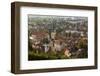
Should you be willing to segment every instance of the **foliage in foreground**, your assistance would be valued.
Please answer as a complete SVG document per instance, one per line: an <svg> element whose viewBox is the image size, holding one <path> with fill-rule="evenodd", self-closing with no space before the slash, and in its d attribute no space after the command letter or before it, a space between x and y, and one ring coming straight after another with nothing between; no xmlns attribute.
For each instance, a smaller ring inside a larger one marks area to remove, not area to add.
<svg viewBox="0 0 100 76"><path fill-rule="evenodd" d="M29 60L45 60L58 59L68 59L68 57L64 55L61 55L57 53L52 52L46 53L43 52L39 53L37 51L37 53L30 51L29 54L29 58L28 56Z"/></svg>
<svg viewBox="0 0 100 76"><path fill-rule="evenodd" d="M39 52L29 51L28 56L28 60L49 60L62 59L70 59L83 58L87 58L87 53L85 52L81 52L83 53L77 54L80 52L72 53L73 54L69 57L68 57L62 53L57 53L51 52L47 53L41 52L37 53Z"/></svg>

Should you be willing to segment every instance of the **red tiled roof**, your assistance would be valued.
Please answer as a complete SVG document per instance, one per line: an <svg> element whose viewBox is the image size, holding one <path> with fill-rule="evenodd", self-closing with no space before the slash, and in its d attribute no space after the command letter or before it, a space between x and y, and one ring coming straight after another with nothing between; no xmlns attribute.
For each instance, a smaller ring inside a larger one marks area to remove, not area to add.
<svg viewBox="0 0 100 76"><path fill-rule="evenodd" d="M37 38L45 37L47 33L45 32L34 32L31 34L36 35Z"/></svg>

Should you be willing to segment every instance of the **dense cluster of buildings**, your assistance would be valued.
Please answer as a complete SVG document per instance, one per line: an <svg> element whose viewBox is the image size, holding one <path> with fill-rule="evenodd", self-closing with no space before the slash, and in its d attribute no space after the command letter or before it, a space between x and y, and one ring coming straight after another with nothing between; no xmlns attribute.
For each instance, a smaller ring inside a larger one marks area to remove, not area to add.
<svg viewBox="0 0 100 76"><path fill-rule="evenodd" d="M77 19L71 20L73 19L69 20L65 23L61 23L63 24L58 26L57 23L53 24L51 22L51 25L50 24L49 22L46 22L50 25L48 25L44 23L40 25L39 23L39 26L37 22L37 25L35 22L35 24L30 22L29 25L29 43L34 51L43 52L48 53L46 52L53 51L58 52L63 51L65 55L70 56L71 56L71 54L78 51L83 51L81 50L85 48L77 48L76 46L81 39L83 39L87 41L87 33L88 35L87 31L88 31L87 23L88 25L87 20L83 19L79 19L75 20ZM59 20L58 23L59 25ZM52 26L53 27L49 27L51 26Z"/></svg>

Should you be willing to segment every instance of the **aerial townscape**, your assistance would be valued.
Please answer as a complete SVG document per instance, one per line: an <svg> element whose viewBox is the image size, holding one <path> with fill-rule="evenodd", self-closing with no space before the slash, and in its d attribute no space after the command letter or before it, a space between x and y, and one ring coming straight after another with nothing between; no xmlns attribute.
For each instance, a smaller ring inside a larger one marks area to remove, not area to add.
<svg viewBox="0 0 100 76"><path fill-rule="evenodd" d="M62 59L73 59L84 58L88 58L88 19L87 17L73 16L63 16L47 15L35 15L29 14L28 17L28 60L45 60Z"/></svg>

